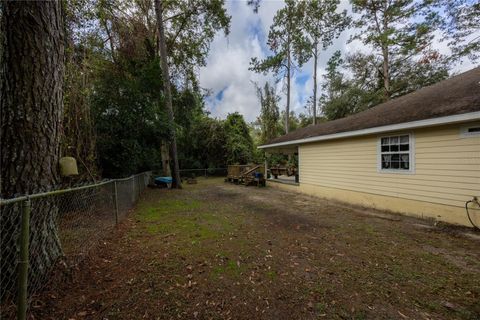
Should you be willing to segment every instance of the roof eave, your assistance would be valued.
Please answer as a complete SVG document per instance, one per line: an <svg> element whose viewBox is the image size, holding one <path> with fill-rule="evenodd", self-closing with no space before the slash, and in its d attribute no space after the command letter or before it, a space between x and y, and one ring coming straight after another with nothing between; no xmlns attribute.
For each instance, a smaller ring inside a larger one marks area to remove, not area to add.
<svg viewBox="0 0 480 320"><path fill-rule="evenodd" d="M472 112L448 116L427 119L382 126L350 131L343 132L300 139L258 146L257 148L261 149L265 149L277 147L302 144L321 141L360 136L372 134L396 131L429 127L434 126L480 120L480 111Z"/></svg>

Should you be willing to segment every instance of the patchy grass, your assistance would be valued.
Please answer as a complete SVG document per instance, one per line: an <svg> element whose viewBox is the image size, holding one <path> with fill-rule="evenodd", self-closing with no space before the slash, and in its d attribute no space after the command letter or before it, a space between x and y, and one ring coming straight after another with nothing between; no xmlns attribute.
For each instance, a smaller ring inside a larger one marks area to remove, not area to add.
<svg viewBox="0 0 480 320"><path fill-rule="evenodd" d="M92 261L75 273L74 281L52 288L34 311L36 317L43 319L175 319L480 319L480 245L474 240L440 230L415 227L420 221L396 216L392 219L384 219L389 214L365 215L358 213L358 208L350 208L326 201L266 188L249 188L227 184L218 179L200 179L198 185L187 185L184 190L149 190L140 202L135 212Z"/></svg>
<svg viewBox="0 0 480 320"><path fill-rule="evenodd" d="M203 206L201 201L193 199L186 200L174 199L167 199L154 203L140 204L136 218L141 227L132 232L139 234L146 231L149 234L157 236L174 236L185 245L189 243L194 246L199 244L202 240L217 239L221 237L233 229L231 222L226 217L208 212L208 206Z"/></svg>

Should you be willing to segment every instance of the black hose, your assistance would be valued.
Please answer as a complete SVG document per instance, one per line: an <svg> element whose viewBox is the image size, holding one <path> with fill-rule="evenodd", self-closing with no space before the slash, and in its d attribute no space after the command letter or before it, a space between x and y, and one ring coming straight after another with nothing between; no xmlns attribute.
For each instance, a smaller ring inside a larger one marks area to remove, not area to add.
<svg viewBox="0 0 480 320"><path fill-rule="evenodd" d="M470 222L475 229L480 230L480 226L479 228L477 225L475 225L470 216L470 214L468 208L468 204L471 203L477 203L475 204L480 205L476 200L470 200L465 203L465 207L467 214L467 216Z"/></svg>

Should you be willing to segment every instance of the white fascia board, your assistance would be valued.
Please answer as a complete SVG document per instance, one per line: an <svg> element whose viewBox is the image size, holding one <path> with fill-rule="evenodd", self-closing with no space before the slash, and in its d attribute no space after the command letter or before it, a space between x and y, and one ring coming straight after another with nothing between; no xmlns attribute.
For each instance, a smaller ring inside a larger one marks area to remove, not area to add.
<svg viewBox="0 0 480 320"><path fill-rule="evenodd" d="M329 140L373 134L380 133L427 127L440 125L457 123L480 120L480 111L476 112L473 112L449 116L428 119L383 126L351 131L312 137L265 145L259 146L256 148L265 149L276 147L308 143Z"/></svg>

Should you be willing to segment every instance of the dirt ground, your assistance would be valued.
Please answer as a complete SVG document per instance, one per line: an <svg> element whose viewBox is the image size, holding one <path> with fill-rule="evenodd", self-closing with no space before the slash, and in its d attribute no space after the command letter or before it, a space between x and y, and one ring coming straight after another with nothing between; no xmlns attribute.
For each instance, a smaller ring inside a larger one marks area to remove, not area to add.
<svg viewBox="0 0 480 320"><path fill-rule="evenodd" d="M55 284L31 306L32 318L39 319L480 319L480 240L464 236L456 229L435 227L424 221L342 205L334 202L268 188L247 187L229 184L220 179L205 179L194 185L185 185L184 190L147 190L134 211L116 231L105 235L105 240L92 257L60 283Z"/></svg>

